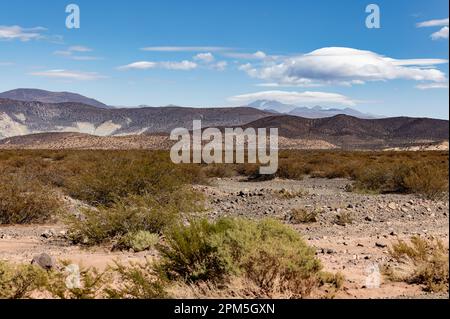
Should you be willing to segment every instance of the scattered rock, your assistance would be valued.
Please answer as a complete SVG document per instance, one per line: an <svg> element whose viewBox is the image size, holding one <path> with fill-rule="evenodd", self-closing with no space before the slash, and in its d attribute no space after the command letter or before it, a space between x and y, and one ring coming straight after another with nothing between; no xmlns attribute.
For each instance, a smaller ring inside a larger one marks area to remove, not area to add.
<svg viewBox="0 0 450 319"><path fill-rule="evenodd" d="M49 230L45 230L41 235L42 238L48 239L54 236L55 234L55 232L51 229L47 229Z"/></svg>
<svg viewBox="0 0 450 319"><path fill-rule="evenodd" d="M381 248L385 248L388 246L386 244L378 242L376 242L375 245L376 247Z"/></svg>
<svg viewBox="0 0 450 319"><path fill-rule="evenodd" d="M35 264L39 266L44 269L49 270L55 267L55 262L53 258L49 255L45 253L42 253L39 255L34 256L31 262L31 264Z"/></svg>
<svg viewBox="0 0 450 319"><path fill-rule="evenodd" d="M392 209L390 210L395 210L397 208L397 204L393 202L391 202L388 204L388 208Z"/></svg>

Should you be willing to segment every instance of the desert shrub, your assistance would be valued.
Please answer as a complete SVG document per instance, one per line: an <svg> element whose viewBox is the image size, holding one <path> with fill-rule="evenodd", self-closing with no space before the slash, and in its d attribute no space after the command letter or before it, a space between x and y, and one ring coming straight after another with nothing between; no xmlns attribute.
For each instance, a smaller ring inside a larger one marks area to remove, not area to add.
<svg viewBox="0 0 450 319"><path fill-rule="evenodd" d="M204 219L192 221L189 226L180 225L176 225L166 232L165 245L159 246L159 250L162 255L163 260L160 267L170 280L181 279L186 281L207 280L211 278L222 278L226 271L226 264L220 258L218 254L218 249L211 241L211 237L217 233L224 233L229 225L223 222L211 223Z"/></svg>
<svg viewBox="0 0 450 319"><path fill-rule="evenodd" d="M0 224L19 224L42 223L47 221L61 210L62 206L57 194L34 180L30 180L21 174L2 174L0 177Z"/></svg>
<svg viewBox="0 0 450 319"><path fill-rule="evenodd" d="M302 208L291 209L290 220L294 224L313 223L317 222L317 217L319 216L320 212L319 210L309 210Z"/></svg>
<svg viewBox="0 0 450 319"><path fill-rule="evenodd" d="M281 178L287 179L302 180L304 177L305 173L304 164L300 162L294 161L288 161L286 160L279 163L279 167L277 172L277 176Z"/></svg>
<svg viewBox="0 0 450 319"><path fill-rule="evenodd" d="M413 193L422 195L428 198L435 198L447 191L448 191L448 172L444 173L436 165L430 164L418 164L402 163L404 164L386 165L382 165L378 164L359 171L356 175L356 181L355 186L357 189L368 190L383 193Z"/></svg>
<svg viewBox="0 0 450 319"><path fill-rule="evenodd" d="M153 247L158 243L159 239L159 234L151 233L143 230L129 233L122 237L116 246L117 249L133 249L134 252L140 252L149 249Z"/></svg>
<svg viewBox="0 0 450 319"><path fill-rule="evenodd" d="M41 290L46 286L48 278L46 271L39 267L34 265L16 265L2 261L0 261L0 299L19 299L30 298L32 293L36 291Z"/></svg>
<svg viewBox="0 0 450 319"><path fill-rule="evenodd" d="M347 211L343 211L335 216L334 222L335 224L340 226L344 226L348 224L352 224L353 222L353 216L351 212Z"/></svg>
<svg viewBox="0 0 450 319"><path fill-rule="evenodd" d="M411 237L410 243L400 240L392 246L389 252L392 257L397 261L406 265L406 269L394 269L391 267L386 267L384 270L385 275L392 280L407 281L405 282L424 285L425 291L448 291L449 287L449 259L448 250L444 245L442 241L435 239L430 240L424 239L418 236Z"/></svg>
<svg viewBox="0 0 450 319"><path fill-rule="evenodd" d="M274 192L274 194L278 197L284 199L291 199L301 197L303 197L309 194L308 191L302 190L289 190L284 188L282 189Z"/></svg>
<svg viewBox="0 0 450 319"><path fill-rule="evenodd" d="M105 291L111 280L111 275L108 270L100 271L98 269L90 267L86 268L81 266L77 271L78 281L76 284L72 283L73 286L68 286L67 283L68 276L74 275L65 270L68 265L70 268L70 261L61 261L62 270L53 270L48 273L48 278L46 286L45 284L45 289L52 297L62 299L90 299L103 298L106 296Z"/></svg>
<svg viewBox="0 0 450 319"><path fill-rule="evenodd" d="M337 289L341 289L343 287L345 280L345 278L343 274L339 272L335 273L325 272L324 271L320 273L319 277L319 281L321 285L325 285L328 284Z"/></svg>
<svg viewBox="0 0 450 319"><path fill-rule="evenodd" d="M128 234L143 231L158 234L178 220L181 216L180 212L189 212L198 208L200 204L196 204L197 195L185 189L185 193L181 192L175 198L157 197L148 194L140 196L132 196L122 199L116 201L111 207L103 206L96 208L83 210L81 219L71 215L66 217L66 222L69 227L71 239L75 242L90 245L101 244L116 239L120 241L122 237Z"/></svg>
<svg viewBox="0 0 450 319"><path fill-rule="evenodd" d="M231 177L237 174L231 164L210 164L203 168L204 174L208 177L216 177L220 178Z"/></svg>
<svg viewBox="0 0 450 319"><path fill-rule="evenodd" d="M443 194L443 193L448 192L448 174L441 174L439 168L435 166L418 165L411 169L408 173L404 178L404 184L406 189L410 192L424 195L426 198L433 199L437 198Z"/></svg>
<svg viewBox="0 0 450 319"><path fill-rule="evenodd" d="M140 155L120 153L115 154L109 158L85 160L78 169L77 173L70 177L67 181L65 187L69 195L75 198L85 201L90 204L96 206L113 204L117 199L133 195L142 195L146 193L155 194L173 194L182 188L186 183L190 182L187 175L183 173L182 166L178 166L172 163L168 157L158 153L145 153Z"/></svg>
<svg viewBox="0 0 450 319"><path fill-rule="evenodd" d="M171 279L181 279L187 282L205 281L220 282L226 281L231 276L242 276L253 282L257 286L264 291L269 292L274 290L275 285L282 290L288 290L294 293L296 297L303 297L308 295L317 284L321 266L312 248L308 247L298 233L279 222L273 220L251 221L240 219L231 219L223 218L213 223L204 220L194 221L188 226L178 226L167 234L167 245L159 246L163 258L159 268Z"/></svg>
<svg viewBox="0 0 450 319"><path fill-rule="evenodd" d="M129 265L124 265L117 262L113 268L112 266L112 271L114 274L115 284L110 286L105 290L108 298L119 299L158 299L169 297L165 289L166 282L163 281L160 276L155 270L152 264L148 261L145 263L133 263Z"/></svg>

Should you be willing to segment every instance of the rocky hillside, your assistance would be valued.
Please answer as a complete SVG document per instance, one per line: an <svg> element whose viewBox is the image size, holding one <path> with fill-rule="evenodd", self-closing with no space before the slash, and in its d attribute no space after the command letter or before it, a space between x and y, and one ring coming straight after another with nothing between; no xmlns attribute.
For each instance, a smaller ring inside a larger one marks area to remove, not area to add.
<svg viewBox="0 0 450 319"><path fill-rule="evenodd" d="M294 116L283 115L281 116L270 116L250 123L244 126L253 128L266 127L279 128L279 135L290 138L315 139L321 139L336 145L343 147L380 147L408 145L412 143L422 144L428 142L449 140L449 122L446 120L423 118L413 118L403 117L376 119L362 119L345 115L338 115L330 118L314 119L310 119Z"/></svg>
<svg viewBox="0 0 450 319"><path fill-rule="evenodd" d="M173 107L158 107L105 109L79 103L49 103L20 101L0 98L0 138L46 132L76 132L102 136L164 132L169 132L173 129L179 127L191 128L193 119L201 119L204 126L239 126L270 115L270 113L246 107L242 108L195 108Z"/></svg>

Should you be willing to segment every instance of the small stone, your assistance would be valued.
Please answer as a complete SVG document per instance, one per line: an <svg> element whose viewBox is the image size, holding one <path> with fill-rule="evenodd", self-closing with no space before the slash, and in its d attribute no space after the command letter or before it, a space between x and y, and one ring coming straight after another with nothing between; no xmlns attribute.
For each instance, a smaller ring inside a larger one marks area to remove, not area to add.
<svg viewBox="0 0 450 319"><path fill-rule="evenodd" d="M388 246L386 244L378 242L376 242L375 245L376 247L381 248L385 248Z"/></svg>
<svg viewBox="0 0 450 319"><path fill-rule="evenodd" d="M54 236L54 231L50 229L46 230L41 234L41 238L42 237L46 239L48 239Z"/></svg>
<svg viewBox="0 0 450 319"><path fill-rule="evenodd" d="M48 270L54 268L55 264L54 258L45 253L42 253L42 254L34 256L31 262L31 264L36 264L42 268Z"/></svg>
<svg viewBox="0 0 450 319"><path fill-rule="evenodd" d="M370 222L373 221L373 217L371 216L367 216L366 215L365 220Z"/></svg>
<svg viewBox="0 0 450 319"><path fill-rule="evenodd" d="M398 207L397 206L394 202L390 202L388 205L388 208L392 209L390 210L394 210Z"/></svg>

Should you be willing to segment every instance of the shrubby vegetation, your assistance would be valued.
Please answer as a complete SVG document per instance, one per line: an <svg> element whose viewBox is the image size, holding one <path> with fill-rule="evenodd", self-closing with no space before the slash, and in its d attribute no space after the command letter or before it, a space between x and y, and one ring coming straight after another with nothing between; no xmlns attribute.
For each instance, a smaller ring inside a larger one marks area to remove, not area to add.
<svg viewBox="0 0 450 319"><path fill-rule="evenodd" d="M62 208L62 204L55 192L50 190L39 182L31 180L21 174L6 174L0 175L0 224L19 224L42 223L47 221L60 212Z"/></svg>
<svg viewBox="0 0 450 319"><path fill-rule="evenodd" d="M314 249L308 246L297 232L277 221L269 219L258 221L239 219L222 218L213 223L203 220L194 220L188 226L180 225L171 229L166 235L166 243L159 248L163 258L158 268L171 280L181 280L188 284L201 285L207 282L217 288L221 285L227 286L233 279L240 278L244 281L249 282L259 291L259 297L269 297L279 293L287 294L295 298L307 297L313 289L317 288L325 277L322 274L320 261L316 258Z"/></svg>
<svg viewBox="0 0 450 319"><path fill-rule="evenodd" d="M330 151L282 151L277 175L260 176L257 164L215 165L196 164L178 165L171 163L167 152L148 151L1 151L0 156L0 224L44 223L56 217L68 224L68 236L73 242L84 245L108 244L117 249L131 249L136 252L148 249L157 249L162 259L144 264L116 265L102 273L92 269L82 269L82 287L69 289L64 285L65 273L60 270L43 271L35 266L0 263L0 298L29 298L41 293L58 298L160 298L180 295L176 287L190 292L192 296L267 298L271 297L304 298L323 285L337 289L342 285L342 275L324 273L313 249L309 247L297 232L278 221L270 220L253 221L242 219L221 218L213 222L202 219L194 219L191 213L203 211L203 198L192 189L191 184L207 184L209 177L247 176L249 180L277 178L301 179L307 176L326 178L347 178L353 180L352 191L382 193L412 193L429 198L437 198L448 192L448 152L352 152ZM386 272L390 277L423 284L427 290L448 290L448 253L441 243L413 238L410 244L400 242L392 247L392 258L408 261L413 270L401 275L392 270ZM298 209L291 213L294 223L311 223L316 221L319 211L309 211ZM69 196L82 202L86 207L77 216L64 211L63 196ZM344 225L352 222L352 216L343 211L336 216L335 224ZM302 192L279 191L276 196L291 198L304 196Z"/></svg>
<svg viewBox="0 0 450 319"><path fill-rule="evenodd" d="M168 198L147 194L140 196L135 195L115 201L111 206L101 206L96 208L84 209L81 217L70 215L66 216L66 222L69 228L69 233L70 237L74 242L89 245L101 244L115 239L119 242L119 246L125 247L131 236L136 236L136 233L143 231L155 234L160 234L176 222L182 217L181 212L188 213L193 211L202 209L200 198L197 194L189 190L185 190Z"/></svg>
<svg viewBox="0 0 450 319"><path fill-rule="evenodd" d="M327 285L332 289L339 289L344 279L341 275L322 272L320 261L316 258L314 249L308 246L298 233L289 227L275 220L250 221L242 219L232 219L224 218L214 222L203 220L194 220L188 225L177 224L165 232L166 238L158 247L162 257L161 261L124 265L119 263L103 272L99 272L94 269L81 269L80 287L68 288L65 284L66 272L57 269L45 271L35 266L20 266L4 263L0 263L0 298L30 298L35 293L45 293L52 297L77 299L96 298L159 298L170 297L174 287L184 286L201 292L205 285L216 294L229 297L241 294L258 298L272 298L278 296L290 298L305 298L320 286ZM245 287L233 286L236 282L246 283ZM69 263L64 261L63 266Z"/></svg>
<svg viewBox="0 0 450 319"><path fill-rule="evenodd" d="M410 243L400 240L391 247L390 254L396 261L403 265L400 267L394 268L388 265L384 268L384 274L390 279L394 281L405 281L409 283L419 284L423 285L425 290L435 292L449 290L449 259L448 250L442 241L435 239L425 239L418 236L411 237Z"/></svg>

